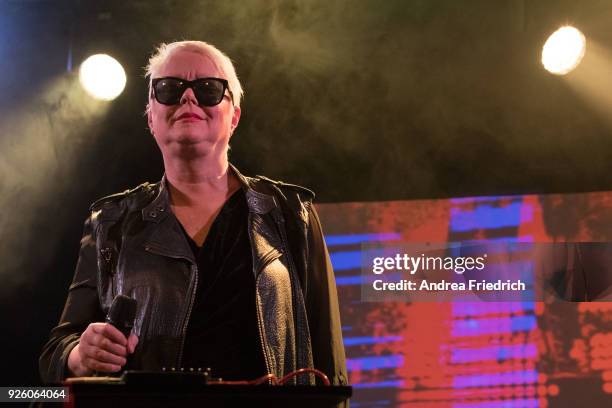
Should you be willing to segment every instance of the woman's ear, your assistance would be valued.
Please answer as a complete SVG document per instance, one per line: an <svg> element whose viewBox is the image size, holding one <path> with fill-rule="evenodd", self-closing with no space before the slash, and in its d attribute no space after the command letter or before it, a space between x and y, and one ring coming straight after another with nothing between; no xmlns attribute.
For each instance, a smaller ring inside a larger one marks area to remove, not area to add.
<svg viewBox="0 0 612 408"><path fill-rule="evenodd" d="M232 135L234 131L238 125L241 115L241 110L239 106L234 106L233 109L234 109L231 124L231 133Z"/></svg>
<svg viewBox="0 0 612 408"><path fill-rule="evenodd" d="M151 105L152 104L148 103L146 109L148 126L150 131L152 135L154 134L152 124Z"/></svg>

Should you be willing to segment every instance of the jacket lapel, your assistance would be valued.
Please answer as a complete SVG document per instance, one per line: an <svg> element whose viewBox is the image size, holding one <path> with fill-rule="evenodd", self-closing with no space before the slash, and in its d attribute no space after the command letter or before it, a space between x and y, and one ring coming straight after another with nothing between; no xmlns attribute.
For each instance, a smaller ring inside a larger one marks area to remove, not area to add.
<svg viewBox="0 0 612 408"><path fill-rule="evenodd" d="M142 209L142 219L150 223L150 234L145 241L145 249L150 252L169 257L185 259L195 265L195 260L194 255L184 234L178 220L171 211L169 195L166 185L167 181L165 175L159 183L159 192L154 200Z"/></svg>

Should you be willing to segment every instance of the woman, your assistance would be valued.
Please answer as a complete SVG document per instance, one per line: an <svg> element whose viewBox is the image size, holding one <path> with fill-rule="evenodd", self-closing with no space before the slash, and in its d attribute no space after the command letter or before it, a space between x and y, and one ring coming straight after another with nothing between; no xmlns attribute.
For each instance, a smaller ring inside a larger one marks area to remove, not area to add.
<svg viewBox="0 0 612 408"><path fill-rule="evenodd" d="M316 368L328 375L333 384L347 384L347 379L334 277L310 190L260 177L247 178L228 162L228 144L240 120L242 89L230 59L213 46L196 40L162 44L150 59L147 72L149 79L148 125L163 155L165 174L160 183L142 185L134 189L98 200L91 206L91 215L86 222L79 260L60 323L53 330L40 358L41 377L47 382L58 382L69 376L86 376L96 372L118 372L124 369L160 370L164 367L211 367L213 376L231 379L251 379L270 373L280 377L299 368ZM120 293L136 299L138 306L134 329L128 338L109 323L102 323L114 297ZM315 383L312 376L300 376L297 383Z"/></svg>

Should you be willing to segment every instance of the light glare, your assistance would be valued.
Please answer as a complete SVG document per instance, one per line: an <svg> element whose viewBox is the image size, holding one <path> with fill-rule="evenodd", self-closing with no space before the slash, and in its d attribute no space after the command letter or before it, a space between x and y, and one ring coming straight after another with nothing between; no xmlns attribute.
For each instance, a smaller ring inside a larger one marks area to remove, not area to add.
<svg viewBox="0 0 612 408"><path fill-rule="evenodd" d="M542 52L542 63L547 71L557 75L565 75L574 69L581 61L585 53L586 40L584 35L576 28L569 26L564 26L553 33L548 39L544 45Z"/></svg>
<svg viewBox="0 0 612 408"><path fill-rule="evenodd" d="M115 99L122 92L125 87L126 81L126 75L124 69L118 61L110 56L105 54L96 54L86 59L81 65L79 72L79 78L81 84L88 94L97 99L109 101Z"/></svg>

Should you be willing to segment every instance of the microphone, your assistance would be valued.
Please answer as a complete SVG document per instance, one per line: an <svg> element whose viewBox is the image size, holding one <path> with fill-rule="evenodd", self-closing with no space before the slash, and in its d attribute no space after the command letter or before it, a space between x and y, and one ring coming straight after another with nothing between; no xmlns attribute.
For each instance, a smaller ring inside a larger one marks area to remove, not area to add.
<svg viewBox="0 0 612 408"><path fill-rule="evenodd" d="M129 336L132 330L136 314L136 310L137 304L136 300L124 295L117 295L114 299L106 318L106 322L109 323L118 329L127 339Z"/></svg>
<svg viewBox="0 0 612 408"><path fill-rule="evenodd" d="M120 331L127 339L132 331L136 313L136 308L137 304L136 300L124 295L117 295L114 299L105 320L108 323L112 325ZM104 373L98 371L94 371L93 376L96 377L100 375L104 375Z"/></svg>

